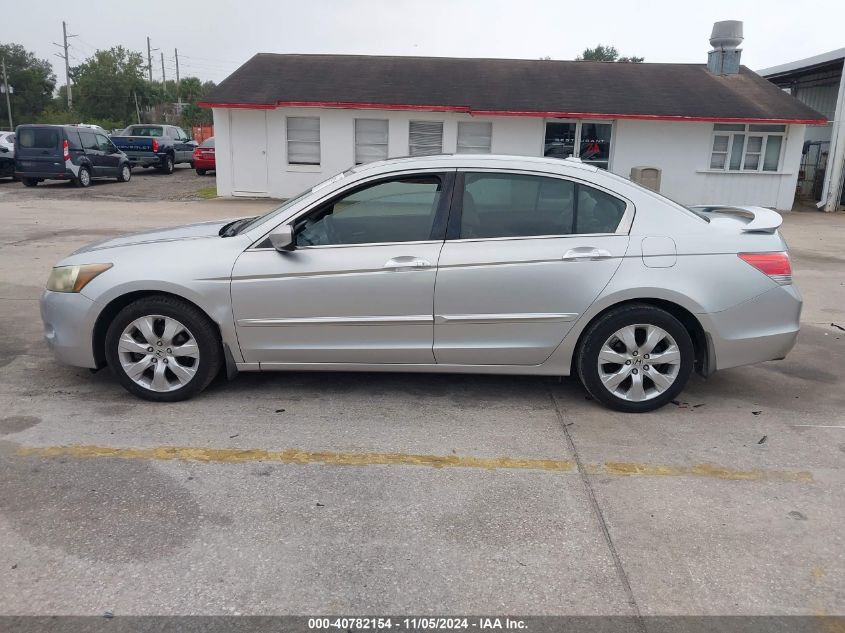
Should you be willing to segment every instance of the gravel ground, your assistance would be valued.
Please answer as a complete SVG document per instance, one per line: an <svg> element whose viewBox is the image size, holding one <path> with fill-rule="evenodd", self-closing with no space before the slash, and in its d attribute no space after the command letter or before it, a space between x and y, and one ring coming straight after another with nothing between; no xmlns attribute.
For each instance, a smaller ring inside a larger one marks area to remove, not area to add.
<svg viewBox="0 0 845 633"><path fill-rule="evenodd" d="M216 196L216 178L213 172L204 176L198 176L188 164L176 165L174 173L170 175L161 174L155 168L145 169L139 167L132 170L132 179L127 183L121 183L113 179L95 180L90 188L84 189L65 181L45 181L32 188L25 187L21 182L15 182L8 179L0 180L0 198L8 200L12 196L17 200L47 199L70 200L122 200L143 202L165 200L196 200Z"/></svg>

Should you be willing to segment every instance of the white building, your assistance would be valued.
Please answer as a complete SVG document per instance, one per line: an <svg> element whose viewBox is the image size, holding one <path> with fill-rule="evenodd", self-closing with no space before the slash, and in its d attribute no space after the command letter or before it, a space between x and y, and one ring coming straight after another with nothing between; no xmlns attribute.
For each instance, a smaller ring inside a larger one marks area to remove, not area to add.
<svg viewBox="0 0 845 633"><path fill-rule="evenodd" d="M814 200L826 211L834 211L845 204L845 124L842 119L845 114L845 73L842 68L845 61L845 47L819 55L761 70L759 74L791 94L800 101L815 109L828 119L828 124L808 129L801 162L798 185L799 193Z"/></svg>
<svg viewBox="0 0 845 633"><path fill-rule="evenodd" d="M709 69L707 64L645 64L524 60L258 54L222 82L206 99L214 114L218 194L222 196L266 196L287 198L359 162L399 156L462 152L566 157L572 155L627 177L633 167L646 166L662 170L660 192L683 203L751 204L789 210L793 202L806 125L826 123L821 115L744 67Z"/></svg>

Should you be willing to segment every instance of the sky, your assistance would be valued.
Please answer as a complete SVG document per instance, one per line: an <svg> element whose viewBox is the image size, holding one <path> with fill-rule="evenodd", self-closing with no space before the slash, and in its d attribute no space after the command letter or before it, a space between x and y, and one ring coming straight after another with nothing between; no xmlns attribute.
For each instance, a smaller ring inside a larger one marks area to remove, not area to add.
<svg viewBox="0 0 845 633"><path fill-rule="evenodd" d="M56 56L62 35L62 19L68 22L71 64L78 64L97 50L119 44L146 54L146 36L151 38L153 79L162 79L161 52L167 79L175 78L175 51L178 47L180 75L221 81L256 52L408 55L472 57L573 59L585 49L600 43L614 45L622 55L644 56L647 62L705 63L713 21L732 19L744 21L743 64L756 70L803 58L845 46L845 2L838 0L697 0L605 0L598 2L563 0L292 0L146 0L142 3L96 2L81 12L78 4L64 0L36 0L20 2L5 1L2 40L18 43L53 63L60 84L64 83L64 62Z"/></svg>

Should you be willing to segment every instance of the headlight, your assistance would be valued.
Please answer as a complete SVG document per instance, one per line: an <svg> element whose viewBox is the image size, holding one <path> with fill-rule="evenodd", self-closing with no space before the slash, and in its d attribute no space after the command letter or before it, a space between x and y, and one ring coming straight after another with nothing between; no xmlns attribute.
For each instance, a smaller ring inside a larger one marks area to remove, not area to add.
<svg viewBox="0 0 845 633"><path fill-rule="evenodd" d="M47 282L47 290L57 292L78 293L92 280L100 274L111 268L114 264L108 263L103 264L90 264L54 267Z"/></svg>

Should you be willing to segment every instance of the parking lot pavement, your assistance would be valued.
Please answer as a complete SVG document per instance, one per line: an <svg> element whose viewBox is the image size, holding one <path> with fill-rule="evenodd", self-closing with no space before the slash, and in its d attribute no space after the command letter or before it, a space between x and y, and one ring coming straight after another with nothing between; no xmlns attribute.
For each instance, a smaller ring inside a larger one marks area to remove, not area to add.
<svg viewBox="0 0 845 633"><path fill-rule="evenodd" d="M54 260L87 242L130 229L258 213L272 205L266 201L150 202L46 200L0 196L0 246L0 614L433 613L608 614L844 614L845 603L845 333L830 324L845 325L845 215L789 214L785 227L806 305L799 343L786 360L718 373L706 381L695 377L677 403L651 414L627 416L598 407L573 379L397 374L244 374L232 382L219 381L197 400L162 406L131 398L109 374L57 366L42 341L36 300Z"/></svg>
<svg viewBox="0 0 845 633"><path fill-rule="evenodd" d="M201 177L186 164L178 164L172 174L162 174L154 168L145 169L140 167L133 168L131 179L127 183L118 182L113 178L92 181L92 185L87 188L80 188L67 181L43 181L35 187L25 187L23 183L0 178L0 200L10 200L12 196L17 200L122 200L142 202L161 200L194 200L216 196L216 179L214 172ZM209 188L215 189L213 193Z"/></svg>

